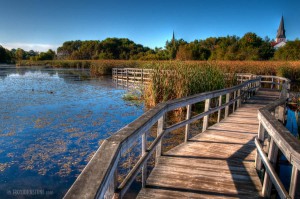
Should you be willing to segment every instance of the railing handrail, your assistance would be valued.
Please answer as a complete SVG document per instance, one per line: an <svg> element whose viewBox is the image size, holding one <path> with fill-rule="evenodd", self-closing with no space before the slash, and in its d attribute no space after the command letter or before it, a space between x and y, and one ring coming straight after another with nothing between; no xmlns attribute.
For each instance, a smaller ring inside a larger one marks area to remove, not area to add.
<svg viewBox="0 0 300 199"><path fill-rule="evenodd" d="M271 111L274 111L275 108L286 103L286 99L280 99L276 101L275 101L260 109L259 108L258 118L259 120L263 125L265 129L268 133L274 140L279 149L280 149L290 163L296 166L297 169L300 170L300 148L299 141L291 134L287 128L283 126L283 124L276 119L274 115L271 114Z"/></svg>
<svg viewBox="0 0 300 199"><path fill-rule="evenodd" d="M259 125L258 137L254 140L258 150L258 153L256 159L256 166L259 171L261 168L261 161L265 165L267 174L265 175L263 191L263 196L269 197L271 190L271 182L273 183L281 198L295 198L295 188L296 184L294 183L297 179L297 174L300 169L300 146L299 142L289 131L275 116L275 109L280 106L285 106L286 104L287 96L281 96L281 98L267 105L260 109L258 113ZM291 179L290 189L289 193L286 191L274 169L274 164L276 164L278 149L280 150L289 162L293 167L293 173ZM271 138L270 145L272 145L269 150L268 154L268 158L266 158L266 154L259 143L264 141L264 131L266 131ZM281 78L287 83L283 85L283 89L289 89L290 80L285 78ZM280 114L284 114L284 110L283 112ZM273 76L270 77L274 78Z"/></svg>
<svg viewBox="0 0 300 199"><path fill-rule="evenodd" d="M122 154L128 150L133 144L135 142L156 123L163 118L166 113L181 107L186 107L199 102L226 95L226 103L222 104L215 108L210 109L208 108L205 112L176 124L167 128L161 126L161 134L156 138L148 149L147 149L142 157L131 171L132 175L127 176L124 180L130 183L137 174L137 172L152 153L163 137L167 132L189 124L195 120L205 117L212 113L220 110L242 99L244 95L259 88L262 76L256 76L256 79L251 79L233 87L194 95L161 103L154 107L132 122L121 129L116 133L104 141L93 157L68 191L64 198L73 198L77 197L84 198L95 198L113 197L105 195L112 185L111 184L120 158ZM229 98L229 94L235 92L239 92L239 95L234 99L230 101ZM121 183L120 187L126 190L128 187L128 183ZM124 193L119 188L119 194L124 195ZM244 91L244 93L240 93L240 91Z"/></svg>

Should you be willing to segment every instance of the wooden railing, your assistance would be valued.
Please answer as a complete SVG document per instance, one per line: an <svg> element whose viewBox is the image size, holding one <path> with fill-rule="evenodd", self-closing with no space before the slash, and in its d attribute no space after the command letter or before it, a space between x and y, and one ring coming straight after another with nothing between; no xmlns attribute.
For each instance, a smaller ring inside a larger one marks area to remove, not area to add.
<svg viewBox="0 0 300 199"><path fill-rule="evenodd" d="M210 115L217 112L218 116L217 122L226 117L240 107L242 102L251 97L261 86L261 80L265 77L253 76L255 78L244 82L237 86L225 89L203 93L162 103L159 104L145 113L140 117L120 130L109 138L105 140L72 186L68 191L64 198L85 198L89 199L96 198L122 198L134 180L141 171L142 177L142 182L143 188L146 184L147 174L147 162L152 154L156 151L156 159L160 157L162 153L162 140L166 134L179 128L185 127L185 143L190 139L190 124L203 118L202 131L206 130L208 126L208 120ZM130 150L139 139L142 139L141 150L141 155L139 159L118 187L117 182L118 175L117 171L118 164L121 159L121 156ZM168 112L178 109L183 107L186 111L186 119L170 126L166 126L165 118ZM148 148L147 142L147 134L156 123L157 125L157 136ZM204 102L205 106L203 113L192 116L191 111L193 105L200 102ZM211 100L219 101L216 106L211 106ZM223 100L225 97L225 103Z"/></svg>
<svg viewBox="0 0 300 199"><path fill-rule="evenodd" d="M127 86L133 83L141 83L146 84L151 81L151 74L153 73L153 69L149 69L129 68L113 68L112 71L112 77L116 82L118 84L125 86ZM284 85L282 84L288 80L285 78L275 76L271 76L263 75L265 76L261 76L262 78L261 84L266 84L272 89L281 89L281 85ZM242 83L251 79L258 77L257 75L254 75L250 73L237 73L236 75L237 81L238 83ZM289 83L288 86L290 85Z"/></svg>
<svg viewBox="0 0 300 199"><path fill-rule="evenodd" d="M127 86L131 84L140 83L146 84L146 83L150 82L151 78L152 69L147 69L129 68L113 68L112 71L112 75L113 81L114 79L116 83L122 85Z"/></svg>
<svg viewBox="0 0 300 199"><path fill-rule="evenodd" d="M300 191L296 189L297 181L299 181L300 157L300 146L299 142L283 125L279 120L284 120L285 110L285 106L288 95L285 95L290 87L288 79L271 76L266 76L266 78L273 80L269 81L261 81L282 87L282 93L280 99L260 109L258 114L259 124L258 135L255 139L255 143L257 148L256 163L256 169L261 171L264 164L264 174L262 194L265 197L270 197L273 184L280 198L296 198L296 191ZM278 176L275 169L278 157L278 153L279 149L293 167L289 190L289 194L287 191ZM269 141L265 138L269 135ZM270 87L274 89L274 86Z"/></svg>

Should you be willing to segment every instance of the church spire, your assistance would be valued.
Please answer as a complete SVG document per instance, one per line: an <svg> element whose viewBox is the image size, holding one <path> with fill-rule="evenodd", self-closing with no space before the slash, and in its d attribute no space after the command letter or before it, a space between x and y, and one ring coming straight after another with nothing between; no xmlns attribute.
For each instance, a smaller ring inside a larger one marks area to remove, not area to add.
<svg viewBox="0 0 300 199"><path fill-rule="evenodd" d="M286 42L285 30L284 25L284 20L282 15L281 19L280 24L278 29L276 38L276 42L282 42L280 41Z"/></svg>
<svg viewBox="0 0 300 199"><path fill-rule="evenodd" d="M175 36L174 31L173 29L173 34L172 41L175 41Z"/></svg>

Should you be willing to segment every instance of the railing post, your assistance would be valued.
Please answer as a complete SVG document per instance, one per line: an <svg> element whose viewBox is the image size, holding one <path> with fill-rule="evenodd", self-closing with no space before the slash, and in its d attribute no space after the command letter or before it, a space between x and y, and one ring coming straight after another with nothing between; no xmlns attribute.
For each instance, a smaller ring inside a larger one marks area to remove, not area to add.
<svg viewBox="0 0 300 199"><path fill-rule="evenodd" d="M300 175L299 171L296 166L293 166L292 171L290 185L289 191L289 195L290 195L292 199L297 198L299 198L300 196Z"/></svg>
<svg viewBox="0 0 300 199"><path fill-rule="evenodd" d="M233 112L235 112L236 101L234 101L233 104ZM234 91L233 95L234 93L233 100L237 99L236 98L236 91Z"/></svg>
<svg viewBox="0 0 300 199"><path fill-rule="evenodd" d="M114 173L114 174L110 180L110 182L107 189L106 193L104 195L104 199L109 199L113 198L115 199L119 198L119 194L117 193L115 193L115 191L117 188L117 168Z"/></svg>
<svg viewBox="0 0 300 199"><path fill-rule="evenodd" d="M241 105L241 97L240 99L241 95L241 89L238 89L237 94L238 99L239 98L237 101L237 107L238 109Z"/></svg>
<svg viewBox="0 0 300 199"><path fill-rule="evenodd" d="M280 90L280 80L278 78L277 83L277 89Z"/></svg>
<svg viewBox="0 0 300 199"><path fill-rule="evenodd" d="M274 78L272 76L272 79L271 82L272 80L271 85L271 89L275 88L274 87Z"/></svg>
<svg viewBox="0 0 300 199"><path fill-rule="evenodd" d="M203 121L203 125L202 132L203 132L207 129L208 125L208 121L209 115L205 115L207 116L204 116ZM211 99L206 99L205 102L205 107L204 112L207 112L210 108L210 103Z"/></svg>
<svg viewBox="0 0 300 199"><path fill-rule="evenodd" d="M218 110L218 117L217 122L219 123L220 122L221 114L221 110L222 109ZM222 104L222 95L220 95L219 98L219 102L218 106L220 107Z"/></svg>
<svg viewBox="0 0 300 199"><path fill-rule="evenodd" d="M227 118L229 114L229 106L228 104L225 108L225 114L224 118ZM228 103L229 102L230 94L231 93L227 93L226 96L226 103Z"/></svg>
<svg viewBox="0 0 300 199"><path fill-rule="evenodd" d="M147 161L146 161L143 166L142 169L142 186L144 189L146 185L147 175ZM147 133L145 132L142 136L142 156L144 156L146 152L147 146Z"/></svg>
<svg viewBox="0 0 300 199"><path fill-rule="evenodd" d="M186 124L185 129L185 142L187 142L189 138L189 136L190 124ZM190 104L188 105L187 106L186 120L189 120L191 117L191 111L192 105Z"/></svg>
<svg viewBox="0 0 300 199"><path fill-rule="evenodd" d="M118 84L118 79L119 79L118 75L118 71L119 69L117 67L116 72L117 80L116 78L117 82Z"/></svg>
<svg viewBox="0 0 300 199"><path fill-rule="evenodd" d="M261 122L259 122L258 133L258 140L261 142L265 141L264 140L264 134L265 130ZM257 170L261 170L262 168L262 163L261 158L258 152L258 151L257 149L256 154L255 162L256 168Z"/></svg>
<svg viewBox="0 0 300 199"><path fill-rule="evenodd" d="M278 152L278 148L272 137L270 141L270 146L268 156L268 158L275 168L275 166L277 160ZM263 197L267 197L269 198L271 194L272 183L269 174L268 175L267 171L265 171L265 175L262 189L262 193Z"/></svg>
<svg viewBox="0 0 300 199"><path fill-rule="evenodd" d="M165 115L163 115L158 121L157 132L157 136L158 136L162 133L164 129L164 125ZM158 162L158 158L161 156L162 152L162 139L158 144L156 148L156 159L155 164L159 163Z"/></svg>
<svg viewBox="0 0 300 199"><path fill-rule="evenodd" d="M122 69L124 70L120 70L122 71L121 73L122 85L124 81L124 75L125 69Z"/></svg>
<svg viewBox="0 0 300 199"><path fill-rule="evenodd" d="M126 70L126 85L128 88L129 82L129 78L128 69L124 69Z"/></svg>

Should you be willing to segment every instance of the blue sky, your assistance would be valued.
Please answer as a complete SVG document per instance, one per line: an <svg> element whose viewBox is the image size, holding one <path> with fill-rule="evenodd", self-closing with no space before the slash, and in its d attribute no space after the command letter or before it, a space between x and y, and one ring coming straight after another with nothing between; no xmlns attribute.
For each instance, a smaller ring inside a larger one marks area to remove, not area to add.
<svg viewBox="0 0 300 199"><path fill-rule="evenodd" d="M102 40L108 37L126 37L137 43L150 47L164 47L166 40L170 40L174 29L176 38L181 38L188 41L210 37L233 35L242 36L247 32L254 32L263 38L268 35L271 39L275 38L281 15L284 15L287 40L293 40L300 37L300 0L294 0L178 0L66 0L0 0L0 44L7 48L15 48L20 47L26 50L32 49L40 51L44 51L50 48L55 49L65 41L74 40Z"/></svg>

